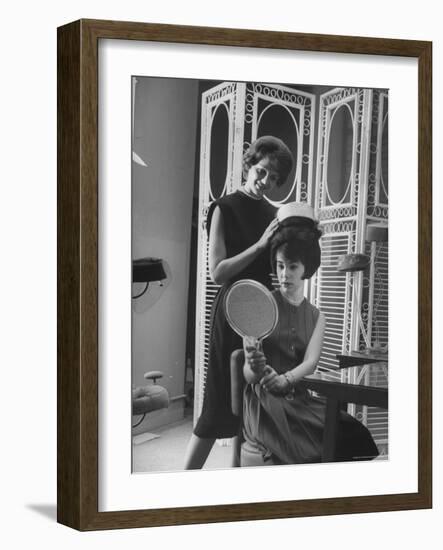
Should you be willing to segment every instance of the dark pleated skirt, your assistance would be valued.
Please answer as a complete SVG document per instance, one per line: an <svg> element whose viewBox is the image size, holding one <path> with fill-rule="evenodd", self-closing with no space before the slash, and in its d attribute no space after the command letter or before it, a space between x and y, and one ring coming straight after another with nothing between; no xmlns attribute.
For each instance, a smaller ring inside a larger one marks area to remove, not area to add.
<svg viewBox="0 0 443 550"><path fill-rule="evenodd" d="M230 359L233 350L243 348L242 339L230 328L225 318L223 307L223 301L228 287L223 286L219 291L214 301L211 312L211 337L207 372L202 411L194 430L194 434L202 438L229 438L238 435L240 420L238 416L233 415L231 408L231 392Z"/></svg>

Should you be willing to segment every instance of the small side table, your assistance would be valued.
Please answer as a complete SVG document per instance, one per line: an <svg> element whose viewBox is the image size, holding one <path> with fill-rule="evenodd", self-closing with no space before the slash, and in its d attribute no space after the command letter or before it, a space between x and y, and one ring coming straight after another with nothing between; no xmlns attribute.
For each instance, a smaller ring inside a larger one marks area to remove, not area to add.
<svg viewBox="0 0 443 550"><path fill-rule="evenodd" d="M346 409L348 403L388 409L388 389L360 384L352 384L340 382L331 382L307 377L298 383L304 384L306 388L314 391L326 398L326 419L324 432L322 461L327 462L334 461L335 457L340 409ZM386 363L388 359L388 354L372 352L366 353L356 351L348 354L336 354L339 364L339 368L341 369L377 363Z"/></svg>
<svg viewBox="0 0 443 550"><path fill-rule="evenodd" d="M334 462L336 455L336 448L340 411L346 403L351 403L372 406L388 409L388 390L385 388L380 388L337 382L325 381L320 379L305 377L298 384L316 392L326 398L326 415L323 439L323 445L322 462Z"/></svg>

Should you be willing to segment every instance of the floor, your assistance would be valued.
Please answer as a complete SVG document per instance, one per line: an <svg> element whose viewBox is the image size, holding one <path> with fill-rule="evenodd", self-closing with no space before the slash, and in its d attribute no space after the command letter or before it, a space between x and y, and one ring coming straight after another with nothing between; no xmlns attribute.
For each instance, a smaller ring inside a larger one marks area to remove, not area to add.
<svg viewBox="0 0 443 550"><path fill-rule="evenodd" d="M187 410L183 420L158 429L153 434L142 434L133 438L133 473L172 471L182 471L188 442L192 433L192 410ZM229 468L231 463L232 448L229 444L229 440L224 440L214 445L204 467L209 470ZM388 459L387 453L382 453L377 460L384 460Z"/></svg>
<svg viewBox="0 0 443 550"><path fill-rule="evenodd" d="M134 438L133 443L133 472L142 472L177 471L183 470L184 459L187 445L192 433L192 419L191 415L187 414L184 420L168 425L167 427L155 430L155 434L143 434ZM221 469L229 467L231 460L231 446L217 442L213 447L209 456L205 464L204 469Z"/></svg>

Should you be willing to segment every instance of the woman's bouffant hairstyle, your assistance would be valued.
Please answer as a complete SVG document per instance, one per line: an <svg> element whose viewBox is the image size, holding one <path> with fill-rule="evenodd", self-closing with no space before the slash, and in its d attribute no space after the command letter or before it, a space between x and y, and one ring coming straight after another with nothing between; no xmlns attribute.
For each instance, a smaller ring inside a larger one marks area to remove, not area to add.
<svg viewBox="0 0 443 550"><path fill-rule="evenodd" d="M276 274L276 258L277 250L280 250L287 259L294 262L298 261L303 264L305 269L303 279L310 279L320 266L321 253L319 241L322 234L318 227L318 223L308 218L296 217L291 217L280 223L279 227L272 237L270 245L271 263L273 271Z"/></svg>
<svg viewBox="0 0 443 550"><path fill-rule="evenodd" d="M244 177L250 167L255 165L266 156L277 163L277 167L279 174L279 178L277 184L279 186L283 185L286 181L294 165L294 161L292 153L283 141L273 136L262 136L253 142L243 156L243 171Z"/></svg>

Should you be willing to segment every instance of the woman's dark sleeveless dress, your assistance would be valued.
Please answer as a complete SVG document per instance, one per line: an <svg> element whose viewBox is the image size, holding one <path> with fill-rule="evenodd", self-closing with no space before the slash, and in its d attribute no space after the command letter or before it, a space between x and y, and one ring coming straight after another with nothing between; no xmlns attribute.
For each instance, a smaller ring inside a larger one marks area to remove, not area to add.
<svg viewBox="0 0 443 550"><path fill-rule="evenodd" d="M202 438L229 438L238 434L239 419L232 414L231 407L230 357L233 350L243 347L241 339L228 325L223 310L223 298L230 285L237 280L248 278L258 281L271 289L269 250L266 250L241 272L220 288L212 306L209 356L204 397L201 415L194 429L194 434ZM208 214L207 225L208 235L214 209L217 205L222 213L227 258L232 257L242 252L258 241L269 224L275 216L276 209L264 199L256 200L249 197L239 190L212 203Z"/></svg>
<svg viewBox="0 0 443 550"><path fill-rule="evenodd" d="M275 396L265 390L258 384L247 384L244 391L243 429L245 441L248 451L261 453L264 463L277 464L289 464L321 462L325 421L325 401L321 398L314 397L306 390L295 386L294 394L288 397ZM273 332L263 343L263 351L269 363L279 375L292 369L303 361L307 346L310 340L319 316L319 310L305 299L299 306L293 305L283 298L280 291L273 291L278 305L279 315L278 324ZM371 459L378 455L378 450L367 428L353 417L345 412L340 412L339 431L337 446L337 461Z"/></svg>

